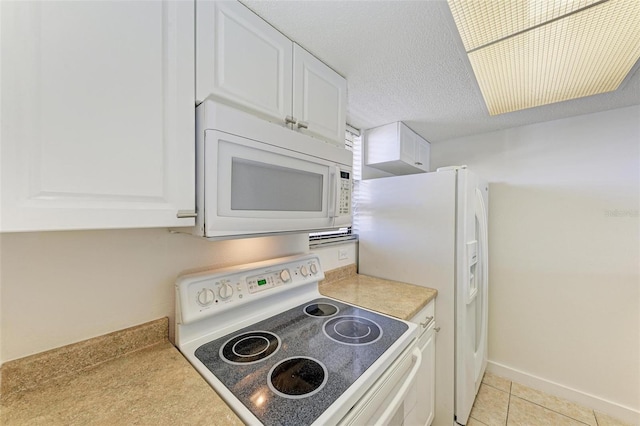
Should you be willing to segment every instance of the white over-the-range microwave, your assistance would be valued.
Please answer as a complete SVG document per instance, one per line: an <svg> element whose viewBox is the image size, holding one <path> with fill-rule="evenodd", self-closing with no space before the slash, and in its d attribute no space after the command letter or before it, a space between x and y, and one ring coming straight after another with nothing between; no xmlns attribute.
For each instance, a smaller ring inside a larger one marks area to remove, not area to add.
<svg viewBox="0 0 640 426"><path fill-rule="evenodd" d="M304 135L284 126L269 122L221 103L208 100L196 107L196 224L192 234L213 239L223 239L284 233L307 232L335 229L351 225L352 171L352 152Z"/></svg>

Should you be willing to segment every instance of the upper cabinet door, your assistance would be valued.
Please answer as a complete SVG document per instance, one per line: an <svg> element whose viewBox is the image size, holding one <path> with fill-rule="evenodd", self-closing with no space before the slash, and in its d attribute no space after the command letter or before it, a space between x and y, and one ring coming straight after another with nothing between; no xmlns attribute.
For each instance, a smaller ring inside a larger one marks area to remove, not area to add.
<svg viewBox="0 0 640 426"><path fill-rule="evenodd" d="M1 158L1 202L0 231L15 231L182 226L194 225L194 219L177 219L178 211L195 209L194 82L194 6L192 2L51 2L1 2L2 101Z"/></svg>
<svg viewBox="0 0 640 426"><path fill-rule="evenodd" d="M400 147L400 159L404 162L412 166L415 166L417 162L416 159L416 146L418 142L417 134L403 123L400 123L399 131Z"/></svg>
<svg viewBox="0 0 640 426"><path fill-rule="evenodd" d="M301 47L294 43L294 64L293 85L294 89L293 108L293 115L298 122L294 125L298 130L318 137L344 147L346 123L347 84L345 79Z"/></svg>
<svg viewBox="0 0 640 426"><path fill-rule="evenodd" d="M417 167L425 171L429 171L430 159L430 143L423 139L417 134L416 145L416 156L415 163Z"/></svg>
<svg viewBox="0 0 640 426"><path fill-rule="evenodd" d="M289 39L237 1L204 1L197 3L196 28L196 54L197 66L196 97L198 103L210 96L230 103L284 124L285 117L291 115L292 82L292 43Z"/></svg>

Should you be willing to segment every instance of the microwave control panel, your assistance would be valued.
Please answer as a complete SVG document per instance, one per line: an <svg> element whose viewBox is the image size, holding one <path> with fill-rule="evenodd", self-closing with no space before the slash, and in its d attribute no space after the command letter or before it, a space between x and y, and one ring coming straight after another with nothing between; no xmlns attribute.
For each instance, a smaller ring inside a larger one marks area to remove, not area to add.
<svg viewBox="0 0 640 426"><path fill-rule="evenodd" d="M351 184L350 173L342 171L340 173L340 189L339 212L338 210L339 215L350 215L351 197Z"/></svg>

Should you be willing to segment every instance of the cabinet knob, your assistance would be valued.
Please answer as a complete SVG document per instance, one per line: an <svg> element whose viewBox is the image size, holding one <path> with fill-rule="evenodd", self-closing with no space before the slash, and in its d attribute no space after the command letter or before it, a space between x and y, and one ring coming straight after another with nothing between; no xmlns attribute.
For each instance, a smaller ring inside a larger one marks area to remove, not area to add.
<svg viewBox="0 0 640 426"><path fill-rule="evenodd" d="M297 127L300 128L308 129L308 122L300 121L297 123Z"/></svg>
<svg viewBox="0 0 640 426"><path fill-rule="evenodd" d="M286 116L285 119L285 123L288 124L295 124L297 120L294 117L290 116Z"/></svg>

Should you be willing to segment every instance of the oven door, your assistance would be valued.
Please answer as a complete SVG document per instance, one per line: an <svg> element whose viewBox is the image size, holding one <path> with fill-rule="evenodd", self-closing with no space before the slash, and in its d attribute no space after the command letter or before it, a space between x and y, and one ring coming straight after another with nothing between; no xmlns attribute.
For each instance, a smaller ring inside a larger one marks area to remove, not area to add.
<svg viewBox="0 0 640 426"><path fill-rule="evenodd" d="M341 421L339 426L384 425L402 425L407 415L411 411L417 399L409 393L415 391L416 378L422 362L422 355L420 350L412 344L385 372L366 393L361 399Z"/></svg>
<svg viewBox="0 0 640 426"><path fill-rule="evenodd" d="M335 163L265 143L214 130L205 130L204 187L204 236L209 237L306 231L328 229L334 227L336 217L339 213L341 169Z"/></svg>

